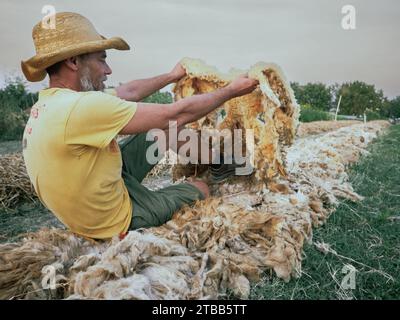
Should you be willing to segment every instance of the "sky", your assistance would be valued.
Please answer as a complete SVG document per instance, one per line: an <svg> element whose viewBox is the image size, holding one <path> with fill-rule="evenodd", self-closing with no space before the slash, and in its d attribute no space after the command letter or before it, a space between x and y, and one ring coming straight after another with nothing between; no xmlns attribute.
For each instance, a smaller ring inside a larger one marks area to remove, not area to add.
<svg viewBox="0 0 400 320"><path fill-rule="evenodd" d="M182 57L199 58L225 72L232 68L246 69L259 61L278 63L283 70L288 80L301 83L318 82L329 84L359 80L374 85L390 98L400 95L400 1L396 0L197 0L116 0L112 1L94 0L59 0L0 0L0 41L1 45L0 66L0 86L4 85L5 77L21 75L20 61L30 59L35 53L31 34L33 25L42 20L45 15L41 12L44 5L52 5L57 12L68 11L80 13L91 21L99 33L107 37L120 36L130 44L131 51L109 50L107 60L113 71L106 85L116 85L130 80L150 77L170 71ZM343 29L342 20L347 20L347 13L341 13L344 5L352 5L355 10L355 29ZM34 91L47 87L47 79L40 83L29 83L29 88Z"/></svg>

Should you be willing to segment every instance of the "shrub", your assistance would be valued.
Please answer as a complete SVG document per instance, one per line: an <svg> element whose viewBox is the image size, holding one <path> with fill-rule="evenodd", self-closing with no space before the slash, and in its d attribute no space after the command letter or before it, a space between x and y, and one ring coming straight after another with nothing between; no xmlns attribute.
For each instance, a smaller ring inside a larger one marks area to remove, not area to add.
<svg viewBox="0 0 400 320"><path fill-rule="evenodd" d="M149 103L154 103L165 104L172 103L173 101L172 94L169 92L162 92L158 91L156 92L142 100L142 102Z"/></svg>
<svg viewBox="0 0 400 320"><path fill-rule="evenodd" d="M300 117L299 121L303 122L324 121L333 119L332 115L328 113L312 107L310 105L306 104L301 106Z"/></svg>
<svg viewBox="0 0 400 320"><path fill-rule="evenodd" d="M6 87L0 90L0 141L22 139L22 136L25 124L29 116L27 111L37 100L37 94L28 92L25 87L25 84L19 77L12 80L7 80Z"/></svg>
<svg viewBox="0 0 400 320"><path fill-rule="evenodd" d="M376 120L385 119L385 117L381 115L377 112L369 110L366 110L365 115L366 113L366 120L369 121Z"/></svg>

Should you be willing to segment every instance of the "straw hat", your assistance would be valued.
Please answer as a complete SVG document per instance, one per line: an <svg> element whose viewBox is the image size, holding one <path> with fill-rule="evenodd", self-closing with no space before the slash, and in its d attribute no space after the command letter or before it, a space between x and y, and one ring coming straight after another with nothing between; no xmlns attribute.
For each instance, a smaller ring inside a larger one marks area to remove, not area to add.
<svg viewBox="0 0 400 320"><path fill-rule="evenodd" d="M122 39L118 37L113 37L108 39L100 35L95 29L92 23L83 16L76 13L63 12L61 13L56 13L55 29L44 28L41 21L35 25L32 32L32 35L36 51L36 55L29 59L21 62L21 67L26 79L33 82L43 80L47 74L45 69L58 62L77 55L109 49L128 50L130 49L129 45Z"/></svg>

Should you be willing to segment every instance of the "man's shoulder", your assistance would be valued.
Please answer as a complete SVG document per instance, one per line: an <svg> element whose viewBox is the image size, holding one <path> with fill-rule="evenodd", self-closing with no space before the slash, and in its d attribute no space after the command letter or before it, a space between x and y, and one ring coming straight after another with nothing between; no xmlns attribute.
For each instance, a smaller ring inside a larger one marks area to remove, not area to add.
<svg viewBox="0 0 400 320"><path fill-rule="evenodd" d="M119 103L116 100L119 98L111 91L116 89L107 89L104 91L89 91L81 92L75 91L73 94L75 98L76 104L75 102L76 107L81 106L86 106L84 107L93 106L93 107L103 105L107 106Z"/></svg>
<svg viewBox="0 0 400 320"><path fill-rule="evenodd" d="M116 97L117 96L116 89L114 88L107 88L106 90L105 88L103 92L106 94L108 94Z"/></svg>
<svg viewBox="0 0 400 320"><path fill-rule="evenodd" d="M137 106L135 102L132 102L120 99L116 94L115 89L107 89L104 91L92 91L84 92L80 93L79 99L77 99L74 107L73 108L73 112L82 112L86 114L96 113L97 115L100 114L109 115L113 113L118 114L126 110L132 109L136 109Z"/></svg>
<svg viewBox="0 0 400 320"><path fill-rule="evenodd" d="M94 97L92 98L99 97L111 97L109 96L117 97L116 90L115 88L109 88L102 91L78 91L67 89L57 89L54 93L59 95L73 97L78 98L85 97L89 98ZM48 91L51 89L45 89L40 92L40 96L47 96L49 95Z"/></svg>
<svg viewBox="0 0 400 320"><path fill-rule="evenodd" d="M93 99L100 98L98 99L118 98L116 92L117 91L113 88L107 88L109 89L104 89L104 91L92 91L80 92L76 92L81 96L87 98L95 98Z"/></svg>

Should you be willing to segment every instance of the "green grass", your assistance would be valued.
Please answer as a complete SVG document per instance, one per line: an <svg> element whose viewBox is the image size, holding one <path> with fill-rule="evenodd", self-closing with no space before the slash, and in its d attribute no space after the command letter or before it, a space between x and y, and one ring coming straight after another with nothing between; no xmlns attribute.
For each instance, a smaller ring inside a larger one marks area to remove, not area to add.
<svg viewBox="0 0 400 320"><path fill-rule="evenodd" d="M303 105L301 106L300 115L300 119L299 117L300 122L305 122L322 121L333 120L333 119L332 115L327 112L311 107L313 106L307 105Z"/></svg>
<svg viewBox="0 0 400 320"><path fill-rule="evenodd" d="M262 282L252 287L250 299L400 299L400 145L400 125L390 127L388 134L377 139L369 148L370 154L362 159L349 170L350 179L356 192L366 197L363 201L356 203L344 201L328 220L325 226L315 230L313 240L330 244L331 248L336 251L338 256L331 253L325 254L317 250L314 245L306 245L304 253L302 276L287 283L269 274L265 274ZM345 275L341 269L347 264L352 264L357 270L355 277L355 289L345 289L340 286Z"/></svg>

